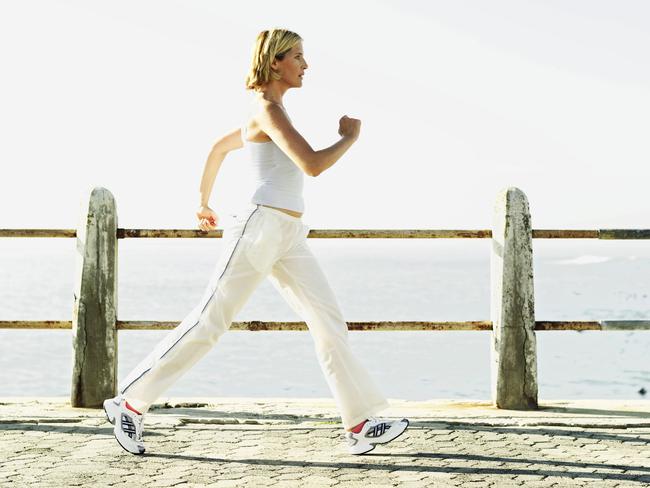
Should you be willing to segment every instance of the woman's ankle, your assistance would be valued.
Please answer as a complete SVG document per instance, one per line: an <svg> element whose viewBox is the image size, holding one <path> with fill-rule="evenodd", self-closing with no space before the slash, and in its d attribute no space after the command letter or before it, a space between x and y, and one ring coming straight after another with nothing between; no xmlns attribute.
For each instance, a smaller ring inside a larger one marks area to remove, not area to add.
<svg viewBox="0 0 650 488"><path fill-rule="evenodd" d="M352 429L347 429L348 431L356 433L359 433L363 427L363 426L367 421L367 419L366 419L354 427L350 428Z"/></svg>
<svg viewBox="0 0 650 488"><path fill-rule="evenodd" d="M129 404L128 401L125 400L125 404L126 408L140 415L142 415L142 413L134 408L134 407Z"/></svg>

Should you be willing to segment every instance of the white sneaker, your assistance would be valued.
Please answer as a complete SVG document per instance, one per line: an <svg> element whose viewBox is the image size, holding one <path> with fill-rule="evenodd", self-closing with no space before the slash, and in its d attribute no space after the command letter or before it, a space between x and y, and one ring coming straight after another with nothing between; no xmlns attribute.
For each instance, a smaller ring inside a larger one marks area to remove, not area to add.
<svg viewBox="0 0 650 488"><path fill-rule="evenodd" d="M114 424L114 434L116 439L122 448L133 454L143 454L145 450L143 439L143 414L139 414L128 407L124 398L120 396L104 400L103 405L108 421Z"/></svg>
<svg viewBox="0 0 650 488"><path fill-rule="evenodd" d="M409 425L409 420L405 418L398 420L392 420L380 418L369 417L358 434L347 430L345 436L348 446L348 451L352 454L364 454L374 449L375 445L388 443L403 433Z"/></svg>

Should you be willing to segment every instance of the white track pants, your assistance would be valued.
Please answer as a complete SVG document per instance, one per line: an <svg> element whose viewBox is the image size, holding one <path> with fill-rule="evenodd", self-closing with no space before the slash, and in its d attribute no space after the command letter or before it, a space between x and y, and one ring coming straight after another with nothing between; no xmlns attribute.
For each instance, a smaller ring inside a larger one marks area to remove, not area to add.
<svg viewBox="0 0 650 488"><path fill-rule="evenodd" d="M154 401L212 348L222 334L227 331L237 314L263 279L267 277L292 308L307 324L313 339L318 360L339 410L344 428L348 429L390 406L364 368L351 351L348 341L348 329L336 299L322 270L307 243L306 237L310 228L301 219L262 205L250 204L237 217L233 223L224 229L223 240L224 246L212 277L200 302L120 383L119 392L139 411L146 412Z"/></svg>

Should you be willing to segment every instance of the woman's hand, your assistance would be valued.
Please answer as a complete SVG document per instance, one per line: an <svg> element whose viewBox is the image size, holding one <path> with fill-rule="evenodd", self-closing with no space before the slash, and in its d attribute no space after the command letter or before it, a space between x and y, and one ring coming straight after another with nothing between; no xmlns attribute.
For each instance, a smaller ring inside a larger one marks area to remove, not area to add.
<svg viewBox="0 0 650 488"><path fill-rule="evenodd" d="M216 213L211 209L207 206L201 206L196 214L199 221L198 227L204 231L215 230L218 223L218 217Z"/></svg>
<svg viewBox="0 0 650 488"><path fill-rule="evenodd" d="M358 119L352 118L345 115L339 120L339 129L338 133L343 137L350 137L355 140L359 138L361 121Z"/></svg>

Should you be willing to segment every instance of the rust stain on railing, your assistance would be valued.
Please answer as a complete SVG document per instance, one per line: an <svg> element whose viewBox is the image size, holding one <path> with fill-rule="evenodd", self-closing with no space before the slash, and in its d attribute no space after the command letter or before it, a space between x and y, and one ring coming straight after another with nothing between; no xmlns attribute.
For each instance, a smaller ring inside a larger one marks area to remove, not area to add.
<svg viewBox="0 0 650 488"><path fill-rule="evenodd" d="M484 331L492 330L492 321L352 321L347 323L349 331ZM564 330L585 331L590 330L611 331L650 330L650 321L642 320L605 320L601 321L536 321L534 331L559 331ZM251 321L232 322L230 330L241 331L305 331L309 329L304 321ZM28 321L18 320L16 321L0 321L0 329L72 329L72 321ZM180 321L138 321L118 320L115 327L119 330L168 330L173 329L179 325Z"/></svg>
<svg viewBox="0 0 650 488"><path fill-rule="evenodd" d="M367 229L311 229L307 237L312 238L424 238L428 239L437 238L447 239L452 238L474 238L483 239L492 237L491 229ZM532 229L532 238L561 239L650 239L650 230L646 229ZM222 237L222 230L218 229L211 231L176 229L118 229L117 238L190 238L194 237L211 238Z"/></svg>
<svg viewBox="0 0 650 488"><path fill-rule="evenodd" d="M492 231L488 229L466 230L460 229L311 229L307 237L312 238L432 238L492 238ZM650 239L650 229L532 229L532 238L555 239L601 239L606 240L619 239L624 240L633 239ZM217 229L210 231L205 231L198 229L135 229L117 228L117 239L132 238L222 238L224 229ZM0 229L0 237L76 237L76 229Z"/></svg>
<svg viewBox="0 0 650 488"><path fill-rule="evenodd" d="M27 237L31 238L38 237L66 237L64 238L76 237L76 229L0 229L0 237Z"/></svg>

